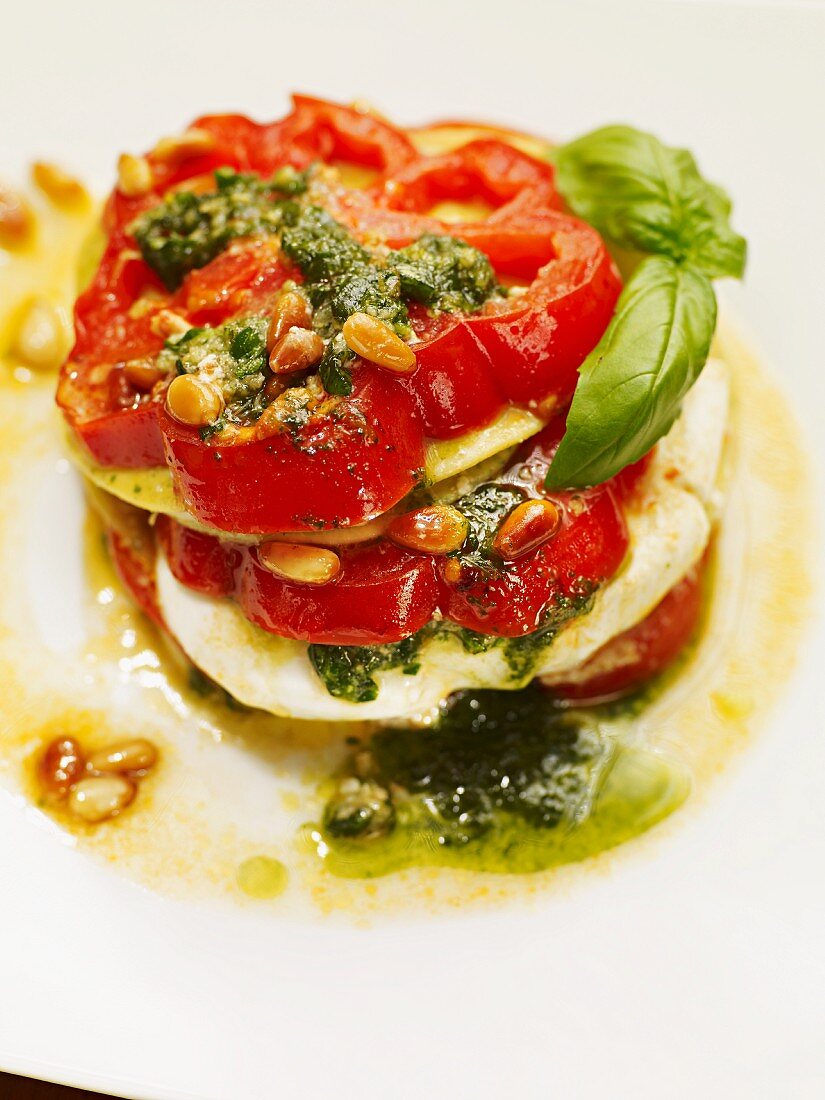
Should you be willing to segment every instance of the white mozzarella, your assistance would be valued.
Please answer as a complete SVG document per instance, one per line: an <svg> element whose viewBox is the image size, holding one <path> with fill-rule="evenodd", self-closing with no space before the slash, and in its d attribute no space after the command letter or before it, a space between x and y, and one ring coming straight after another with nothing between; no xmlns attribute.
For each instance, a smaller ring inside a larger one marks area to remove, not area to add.
<svg viewBox="0 0 825 1100"><path fill-rule="evenodd" d="M717 482L728 412L728 373L723 361L711 359L685 401L682 415L659 446L632 502L625 508L631 544L625 567L598 592L590 613L570 622L549 645L535 672L550 679L569 675L611 639L631 628L648 614L701 557L710 539L717 495ZM234 602L204 597L177 583L161 555L157 575L160 602L169 627L193 662L241 702L279 715L344 721L401 717L427 713L453 691L475 687L517 688L500 647L483 654L467 654L456 637L437 636L422 646L420 672L411 676L395 670L375 674L380 689L375 701L357 704L331 697L311 667L305 644L271 635L248 622Z"/></svg>

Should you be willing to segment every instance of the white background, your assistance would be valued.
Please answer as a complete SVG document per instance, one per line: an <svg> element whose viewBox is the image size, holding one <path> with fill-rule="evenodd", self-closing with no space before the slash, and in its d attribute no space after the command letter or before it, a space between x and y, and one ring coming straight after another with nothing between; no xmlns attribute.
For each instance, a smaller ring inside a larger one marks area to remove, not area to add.
<svg viewBox="0 0 825 1100"><path fill-rule="evenodd" d="M335 922L299 926L253 911L231 912L172 901L141 891L69 850L7 798L0 800L0 1066L116 1089L132 1097L184 1096L210 1100L335 1096L350 1097L817 1097L825 1095L823 1043L825 812L825 718L820 687L825 649L820 626L779 714L697 813L689 814L654 856L628 860L609 876L584 877L571 892L548 894L531 908L403 921L360 931ZM825 14L820 6L680 3L366 2L47 3L17 0L0 17L0 166L14 173L33 155L47 156L105 184L120 149L140 150L203 111L237 109L265 119L283 113L290 88L340 98L366 97L399 121L414 123L445 115L488 118L563 137L604 121L629 121L699 151L702 167L737 196L736 225L753 243L746 285L728 292L795 404L810 445L822 462L825 222L823 137Z"/></svg>

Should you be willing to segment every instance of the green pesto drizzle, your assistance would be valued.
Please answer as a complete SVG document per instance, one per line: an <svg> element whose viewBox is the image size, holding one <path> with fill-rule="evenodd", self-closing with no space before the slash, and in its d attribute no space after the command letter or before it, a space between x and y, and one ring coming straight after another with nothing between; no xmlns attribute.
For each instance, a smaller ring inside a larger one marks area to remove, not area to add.
<svg viewBox="0 0 825 1100"><path fill-rule="evenodd" d="M583 859L640 834L678 807L688 793L687 777L653 753L624 746L601 727L597 711L570 711L554 705L549 696L534 686L515 692L485 691L460 693L445 709L439 724L428 729L382 729L353 751L340 773L313 838L330 871L345 877L371 877L413 866L436 865L500 872L531 872Z"/></svg>
<svg viewBox="0 0 825 1100"><path fill-rule="evenodd" d="M322 207L306 200L310 174L283 169L269 181L223 168L215 173L217 190L207 194L177 192L135 220L131 228L146 263L155 270L169 291L177 288L189 271L207 265L236 238L277 236L284 254L305 277L301 287L314 309L313 327L328 342L318 370L328 393L347 396L353 388L348 364L356 357L340 336L341 325L354 313L365 312L388 324L402 340L413 336L407 305L411 301L424 304L431 312L475 312L492 296L504 293L485 254L450 236L426 235L404 249L369 251Z"/></svg>

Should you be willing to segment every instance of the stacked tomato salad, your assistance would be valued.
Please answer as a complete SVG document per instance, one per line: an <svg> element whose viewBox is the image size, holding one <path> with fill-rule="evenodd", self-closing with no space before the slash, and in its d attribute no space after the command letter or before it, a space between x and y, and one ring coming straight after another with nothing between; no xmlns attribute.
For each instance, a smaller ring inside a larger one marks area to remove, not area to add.
<svg viewBox="0 0 825 1100"><path fill-rule="evenodd" d="M297 95L287 117L265 126L238 115L203 116L178 137L164 139L145 157L124 156L102 219L106 242L97 270L75 305L76 342L59 382L58 403L98 485L108 472L168 472L176 503L136 537L134 525L111 523L110 544L121 574L143 609L172 633L155 589L156 551L178 584L213 600L232 601L246 619L267 634L304 643L314 668L332 694L353 703L375 698L373 689L343 687L339 668L415 667L416 645L436 633L453 633L468 654L505 642L550 636L591 608L594 596L624 565L630 543L624 511L650 461L649 443L602 480L546 487L582 367L613 321L623 282L598 229L570 213L558 191L550 151L535 139L462 123L406 132L370 112ZM698 611L696 568L643 625L645 644L608 691L617 693L667 664L688 637Z"/></svg>

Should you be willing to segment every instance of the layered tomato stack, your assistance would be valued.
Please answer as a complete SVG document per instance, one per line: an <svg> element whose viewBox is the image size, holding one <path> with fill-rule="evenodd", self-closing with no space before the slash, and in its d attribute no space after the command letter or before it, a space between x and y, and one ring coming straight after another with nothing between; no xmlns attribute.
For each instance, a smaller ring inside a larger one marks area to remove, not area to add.
<svg viewBox="0 0 825 1100"><path fill-rule="evenodd" d="M559 632L584 613L626 560L630 542L625 512L649 466L646 459L606 483L586 490L545 492L545 474L561 436L580 365L610 322L622 284L600 234L562 209L546 147L536 140L477 126L445 125L408 133L367 112L298 96L288 117L265 126L239 116L205 116L179 137L161 141L147 157L121 157L119 181L104 210L105 247L94 275L76 303L76 345L62 372L58 400L73 433L73 453L86 477L141 512L108 509L111 548L124 579L143 608L231 691L243 680L220 670L251 668L262 652L277 653L280 664L300 658L318 691L357 716L394 677L421 678L424 649L441 664L476 661L447 685L516 686L541 669L541 655ZM245 699L281 712L328 713L319 703L295 706L282 684ZM211 653L233 640L231 654L211 665L194 639L193 614L209 621ZM432 697L421 690L382 708L406 712ZM509 668L507 685L491 672L490 653Z"/></svg>

